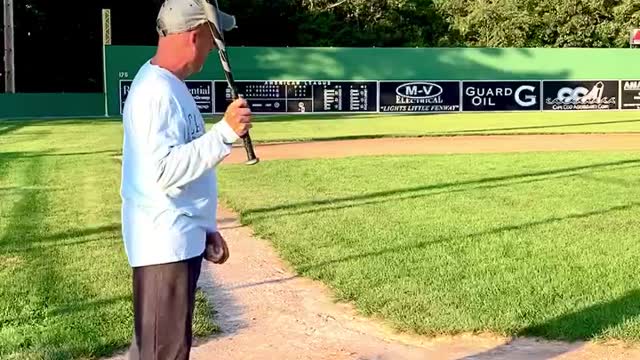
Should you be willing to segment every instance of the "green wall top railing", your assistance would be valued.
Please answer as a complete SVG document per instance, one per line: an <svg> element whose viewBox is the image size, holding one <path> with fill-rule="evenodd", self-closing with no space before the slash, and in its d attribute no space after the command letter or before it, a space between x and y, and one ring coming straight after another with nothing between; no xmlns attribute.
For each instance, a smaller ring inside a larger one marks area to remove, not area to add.
<svg viewBox="0 0 640 360"><path fill-rule="evenodd" d="M230 47L228 50L234 75L239 80L504 80L617 79L640 78L640 68L637 64L640 52L634 49L543 48L303 48ZM156 48L152 46L114 46L106 48L109 114L119 114L119 79L133 79L139 66L152 57ZM212 53L201 73L194 75L191 79L225 80L216 54Z"/></svg>

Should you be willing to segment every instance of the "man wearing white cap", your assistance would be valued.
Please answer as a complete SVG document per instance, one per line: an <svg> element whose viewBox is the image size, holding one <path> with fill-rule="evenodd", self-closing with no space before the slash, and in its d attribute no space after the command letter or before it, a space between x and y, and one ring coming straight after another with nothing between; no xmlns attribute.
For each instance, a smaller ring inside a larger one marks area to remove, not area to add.
<svg viewBox="0 0 640 360"><path fill-rule="evenodd" d="M219 32L231 30L235 25L235 18L218 10L204 0L165 0L157 16L158 45L156 54L140 68L133 81L123 111L123 154L121 187L122 207L122 228L124 248L133 271L134 340L129 355L132 359L188 359L192 342L192 323L196 288L203 258L222 264L228 256L226 245L216 226L217 190L215 167L231 152L232 144L251 128L251 112L245 100L239 99L229 105L222 119L207 130L199 110L183 80L201 70L208 56L216 46L209 26L220 26ZM205 245L215 244L219 257L215 260L205 255ZM214 11L205 13L203 6L212 7ZM218 19L207 18L207 13L218 15Z"/></svg>

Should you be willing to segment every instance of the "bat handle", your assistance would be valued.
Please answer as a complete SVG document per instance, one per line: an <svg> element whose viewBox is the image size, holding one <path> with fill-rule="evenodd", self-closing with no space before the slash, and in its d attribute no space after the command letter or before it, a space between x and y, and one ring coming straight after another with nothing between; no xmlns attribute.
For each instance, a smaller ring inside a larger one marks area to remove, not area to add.
<svg viewBox="0 0 640 360"><path fill-rule="evenodd" d="M254 151L254 150L251 138L248 132L242 137L248 160L244 163L248 165L253 165L258 163L259 161Z"/></svg>
<svg viewBox="0 0 640 360"><path fill-rule="evenodd" d="M247 161L244 163L248 165L253 165L259 163L259 158L256 156L252 142L249 132L242 136L243 143L247 154ZM239 97L237 90L234 86L231 86L231 94L233 99L238 99Z"/></svg>

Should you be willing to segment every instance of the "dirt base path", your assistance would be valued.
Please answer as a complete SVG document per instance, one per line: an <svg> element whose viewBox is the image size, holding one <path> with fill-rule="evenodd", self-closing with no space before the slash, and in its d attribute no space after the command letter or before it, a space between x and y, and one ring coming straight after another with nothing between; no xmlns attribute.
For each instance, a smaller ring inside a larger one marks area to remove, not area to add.
<svg viewBox="0 0 640 360"><path fill-rule="evenodd" d="M467 336L428 338L396 334L373 320L362 318L349 306L332 302L330 292L320 283L295 276L281 260L268 242L253 237L250 229L240 226L234 214L224 209L220 209L220 229L229 244L231 255L227 263L221 266L205 264L200 283L218 312L215 319L223 331L218 335L193 347L192 360L236 359L293 360L419 360L427 359L450 360L465 359L488 360L527 360L560 359L571 360L640 359L640 348L626 348L622 346L538 341L531 339L511 339L488 336ZM127 359L123 356L112 359Z"/></svg>
<svg viewBox="0 0 640 360"><path fill-rule="evenodd" d="M219 223L222 234L228 242L231 254L229 261L221 266L205 263L200 284L211 300L217 312L215 320L223 330L219 335L203 341L192 349L192 360L226 359L231 360L271 359L314 360L419 360L427 359L450 360L466 359L487 360L539 360L556 359L573 360L640 359L640 348L631 348L613 344L571 343L540 341L533 339L511 339L492 336L465 336L430 338L397 334L375 321L358 316L351 306L332 302L329 290L320 283L295 276L281 260L268 242L254 237L249 229L240 225L235 215L222 207L219 211ZM111 360L125 360L127 356L121 355Z"/></svg>
<svg viewBox="0 0 640 360"><path fill-rule="evenodd" d="M389 332L356 315L350 307L333 303L328 290L320 284L307 279L296 277L280 259L268 242L254 238L248 228L240 226L234 214L220 208L220 229L230 245L231 257L223 266L207 265L201 284L204 290L211 295L214 308L219 312L216 321L222 328L222 335L194 349L194 359L212 359L214 354L221 359L412 359L438 358L444 347L455 358L490 349L500 342L497 338L466 344L465 340L446 345L438 342L420 344L419 340L408 337L394 336Z"/></svg>
<svg viewBox="0 0 640 360"><path fill-rule="evenodd" d="M640 134L572 134L560 135L498 135L476 136L428 137L414 138L389 138L288 143L254 145L257 156L262 160L318 158L330 158L361 155L431 154L505 152L550 151L603 150L640 150ZM243 147L235 147L225 163L240 163L246 161L246 154Z"/></svg>
<svg viewBox="0 0 640 360"><path fill-rule="evenodd" d="M397 334L384 327L377 321L360 317L349 305L332 303L330 291L320 283L295 276L281 260L268 242L255 238L249 229L240 225L235 215L222 207L219 211L219 227L229 244L231 256L226 264L219 266L206 263L200 282L218 312L215 320L221 327L222 333L193 348L192 360L232 359L247 360L251 359L394 360L432 359L525 360L559 359L570 360L640 359L640 347L629 347L615 344L571 343L540 341L533 339L512 339L489 336L465 336L430 338ZM577 150L602 150L606 149L633 150L640 149L640 135L553 135L549 136L493 136L407 139L386 139L269 145L257 146L256 151L262 159L330 157L369 154L451 153L470 152ZM235 149L226 162L244 162L245 153L241 147ZM122 356L113 359L126 359Z"/></svg>

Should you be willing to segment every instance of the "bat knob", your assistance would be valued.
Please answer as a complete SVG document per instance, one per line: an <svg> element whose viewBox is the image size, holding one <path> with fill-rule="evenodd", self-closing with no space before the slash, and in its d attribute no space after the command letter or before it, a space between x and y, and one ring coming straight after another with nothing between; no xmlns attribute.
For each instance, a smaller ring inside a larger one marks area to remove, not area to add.
<svg viewBox="0 0 640 360"><path fill-rule="evenodd" d="M259 159L257 158L253 159L252 159L245 162L246 165L254 165L258 163L259 161Z"/></svg>

